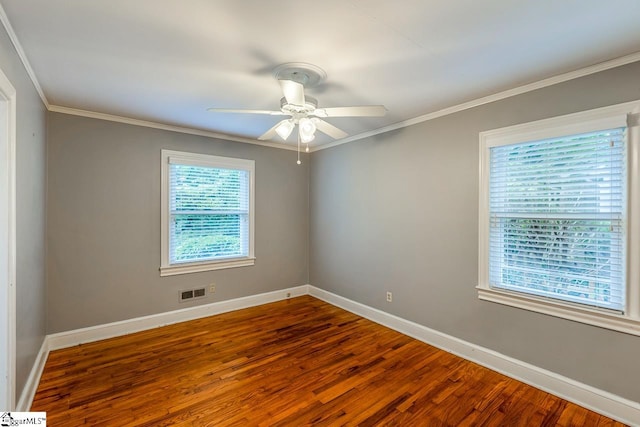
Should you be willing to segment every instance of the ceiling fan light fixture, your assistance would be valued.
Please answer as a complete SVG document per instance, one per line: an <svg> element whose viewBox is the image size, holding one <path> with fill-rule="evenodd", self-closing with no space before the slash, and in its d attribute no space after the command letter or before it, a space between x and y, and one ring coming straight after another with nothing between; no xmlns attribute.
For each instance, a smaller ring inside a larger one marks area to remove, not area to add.
<svg viewBox="0 0 640 427"><path fill-rule="evenodd" d="M231 109L223 108L208 108L209 111L221 113L243 113L282 116L290 116L274 125L263 134L258 137L259 141L271 140L278 134L285 142L289 138L295 127L298 126L297 144L298 158L297 164L301 164L300 154L303 143L305 152L309 152L309 143L314 141L316 130L334 139L341 139L347 137L347 133L323 119L337 117L382 117L388 112L383 105L372 105L341 107L318 108L318 102L315 98L305 95L305 89L315 86L326 78L326 73L318 67L304 63L287 63L279 66L274 70L274 75L280 86L283 96L280 100L280 110Z"/></svg>
<svg viewBox="0 0 640 427"><path fill-rule="evenodd" d="M286 140L290 135L295 126L295 125L292 120L283 120L276 128L275 130L278 135L284 140Z"/></svg>
<svg viewBox="0 0 640 427"><path fill-rule="evenodd" d="M299 132L300 138L303 143L308 143L312 141L315 137L316 126L314 122L310 119L306 117L299 119Z"/></svg>
<svg viewBox="0 0 640 427"><path fill-rule="evenodd" d="M303 135L301 131L300 139L301 137L301 142L306 143L304 144L309 143L314 140L315 136L314 134L308 135Z"/></svg>

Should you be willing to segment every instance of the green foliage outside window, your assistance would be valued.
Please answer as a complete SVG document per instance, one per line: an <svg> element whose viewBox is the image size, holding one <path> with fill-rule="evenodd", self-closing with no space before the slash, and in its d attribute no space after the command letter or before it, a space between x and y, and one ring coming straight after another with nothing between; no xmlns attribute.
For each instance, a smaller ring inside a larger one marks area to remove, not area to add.
<svg viewBox="0 0 640 427"><path fill-rule="evenodd" d="M171 168L171 207L172 217L171 232L173 237L171 241L172 262L184 262L206 260L227 257L242 256L242 232L248 215L246 203L246 171L174 164Z"/></svg>

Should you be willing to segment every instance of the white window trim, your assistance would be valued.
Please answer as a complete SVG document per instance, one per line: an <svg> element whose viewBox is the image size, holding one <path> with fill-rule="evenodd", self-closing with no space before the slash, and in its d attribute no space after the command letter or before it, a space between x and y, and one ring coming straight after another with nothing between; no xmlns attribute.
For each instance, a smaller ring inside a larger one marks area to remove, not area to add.
<svg viewBox="0 0 640 427"><path fill-rule="evenodd" d="M231 158L210 155L166 150L161 150L161 255L160 276L167 276L249 266L255 265L254 245L255 189L255 160ZM169 192L169 163L170 159L176 160L180 163L198 166L235 169L241 169L249 172L249 256L208 261L174 264L169 264L169 223L170 219Z"/></svg>
<svg viewBox="0 0 640 427"><path fill-rule="evenodd" d="M640 111L640 100L508 127L482 132L479 136L480 143L479 150L479 235L478 284L476 288L480 299L631 334L640 336L640 191L640 125L638 118ZM627 135L627 212L626 295L626 306L623 314L542 297L500 289L490 288L489 281L489 199L490 147L525 142L594 131L623 126L629 125Z"/></svg>

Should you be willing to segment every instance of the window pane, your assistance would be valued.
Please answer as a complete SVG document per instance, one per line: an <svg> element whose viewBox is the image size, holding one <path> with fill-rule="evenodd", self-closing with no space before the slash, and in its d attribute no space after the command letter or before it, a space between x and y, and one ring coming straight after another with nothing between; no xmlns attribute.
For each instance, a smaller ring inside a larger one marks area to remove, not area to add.
<svg viewBox="0 0 640 427"><path fill-rule="evenodd" d="M247 210L247 178L248 172L241 170L235 170L173 164L170 165L171 211L201 211L205 210L226 211L232 211Z"/></svg>
<svg viewBox="0 0 640 427"><path fill-rule="evenodd" d="M171 243L170 254L172 263L199 261L211 259L247 255L242 252L242 229L247 220L245 215L186 215L173 215L171 226Z"/></svg>
<svg viewBox="0 0 640 427"><path fill-rule="evenodd" d="M573 213L596 214L610 213L621 214L623 202L623 142L624 134L622 129L573 136L565 139L546 140L491 148L491 213L522 213L569 214Z"/></svg>
<svg viewBox="0 0 640 427"><path fill-rule="evenodd" d="M623 243L619 223L610 221L598 220L560 220L521 218L500 218L493 222L490 243L490 283L496 287L530 293L563 300L621 310L624 299L621 288L623 261Z"/></svg>

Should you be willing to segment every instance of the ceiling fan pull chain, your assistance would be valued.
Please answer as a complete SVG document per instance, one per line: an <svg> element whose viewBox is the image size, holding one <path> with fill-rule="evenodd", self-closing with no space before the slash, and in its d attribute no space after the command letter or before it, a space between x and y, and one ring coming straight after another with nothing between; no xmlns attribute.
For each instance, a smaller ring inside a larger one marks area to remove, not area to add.
<svg viewBox="0 0 640 427"><path fill-rule="evenodd" d="M300 133L298 133L297 142L297 164L299 165L301 164L300 157L300 146L301 140Z"/></svg>

